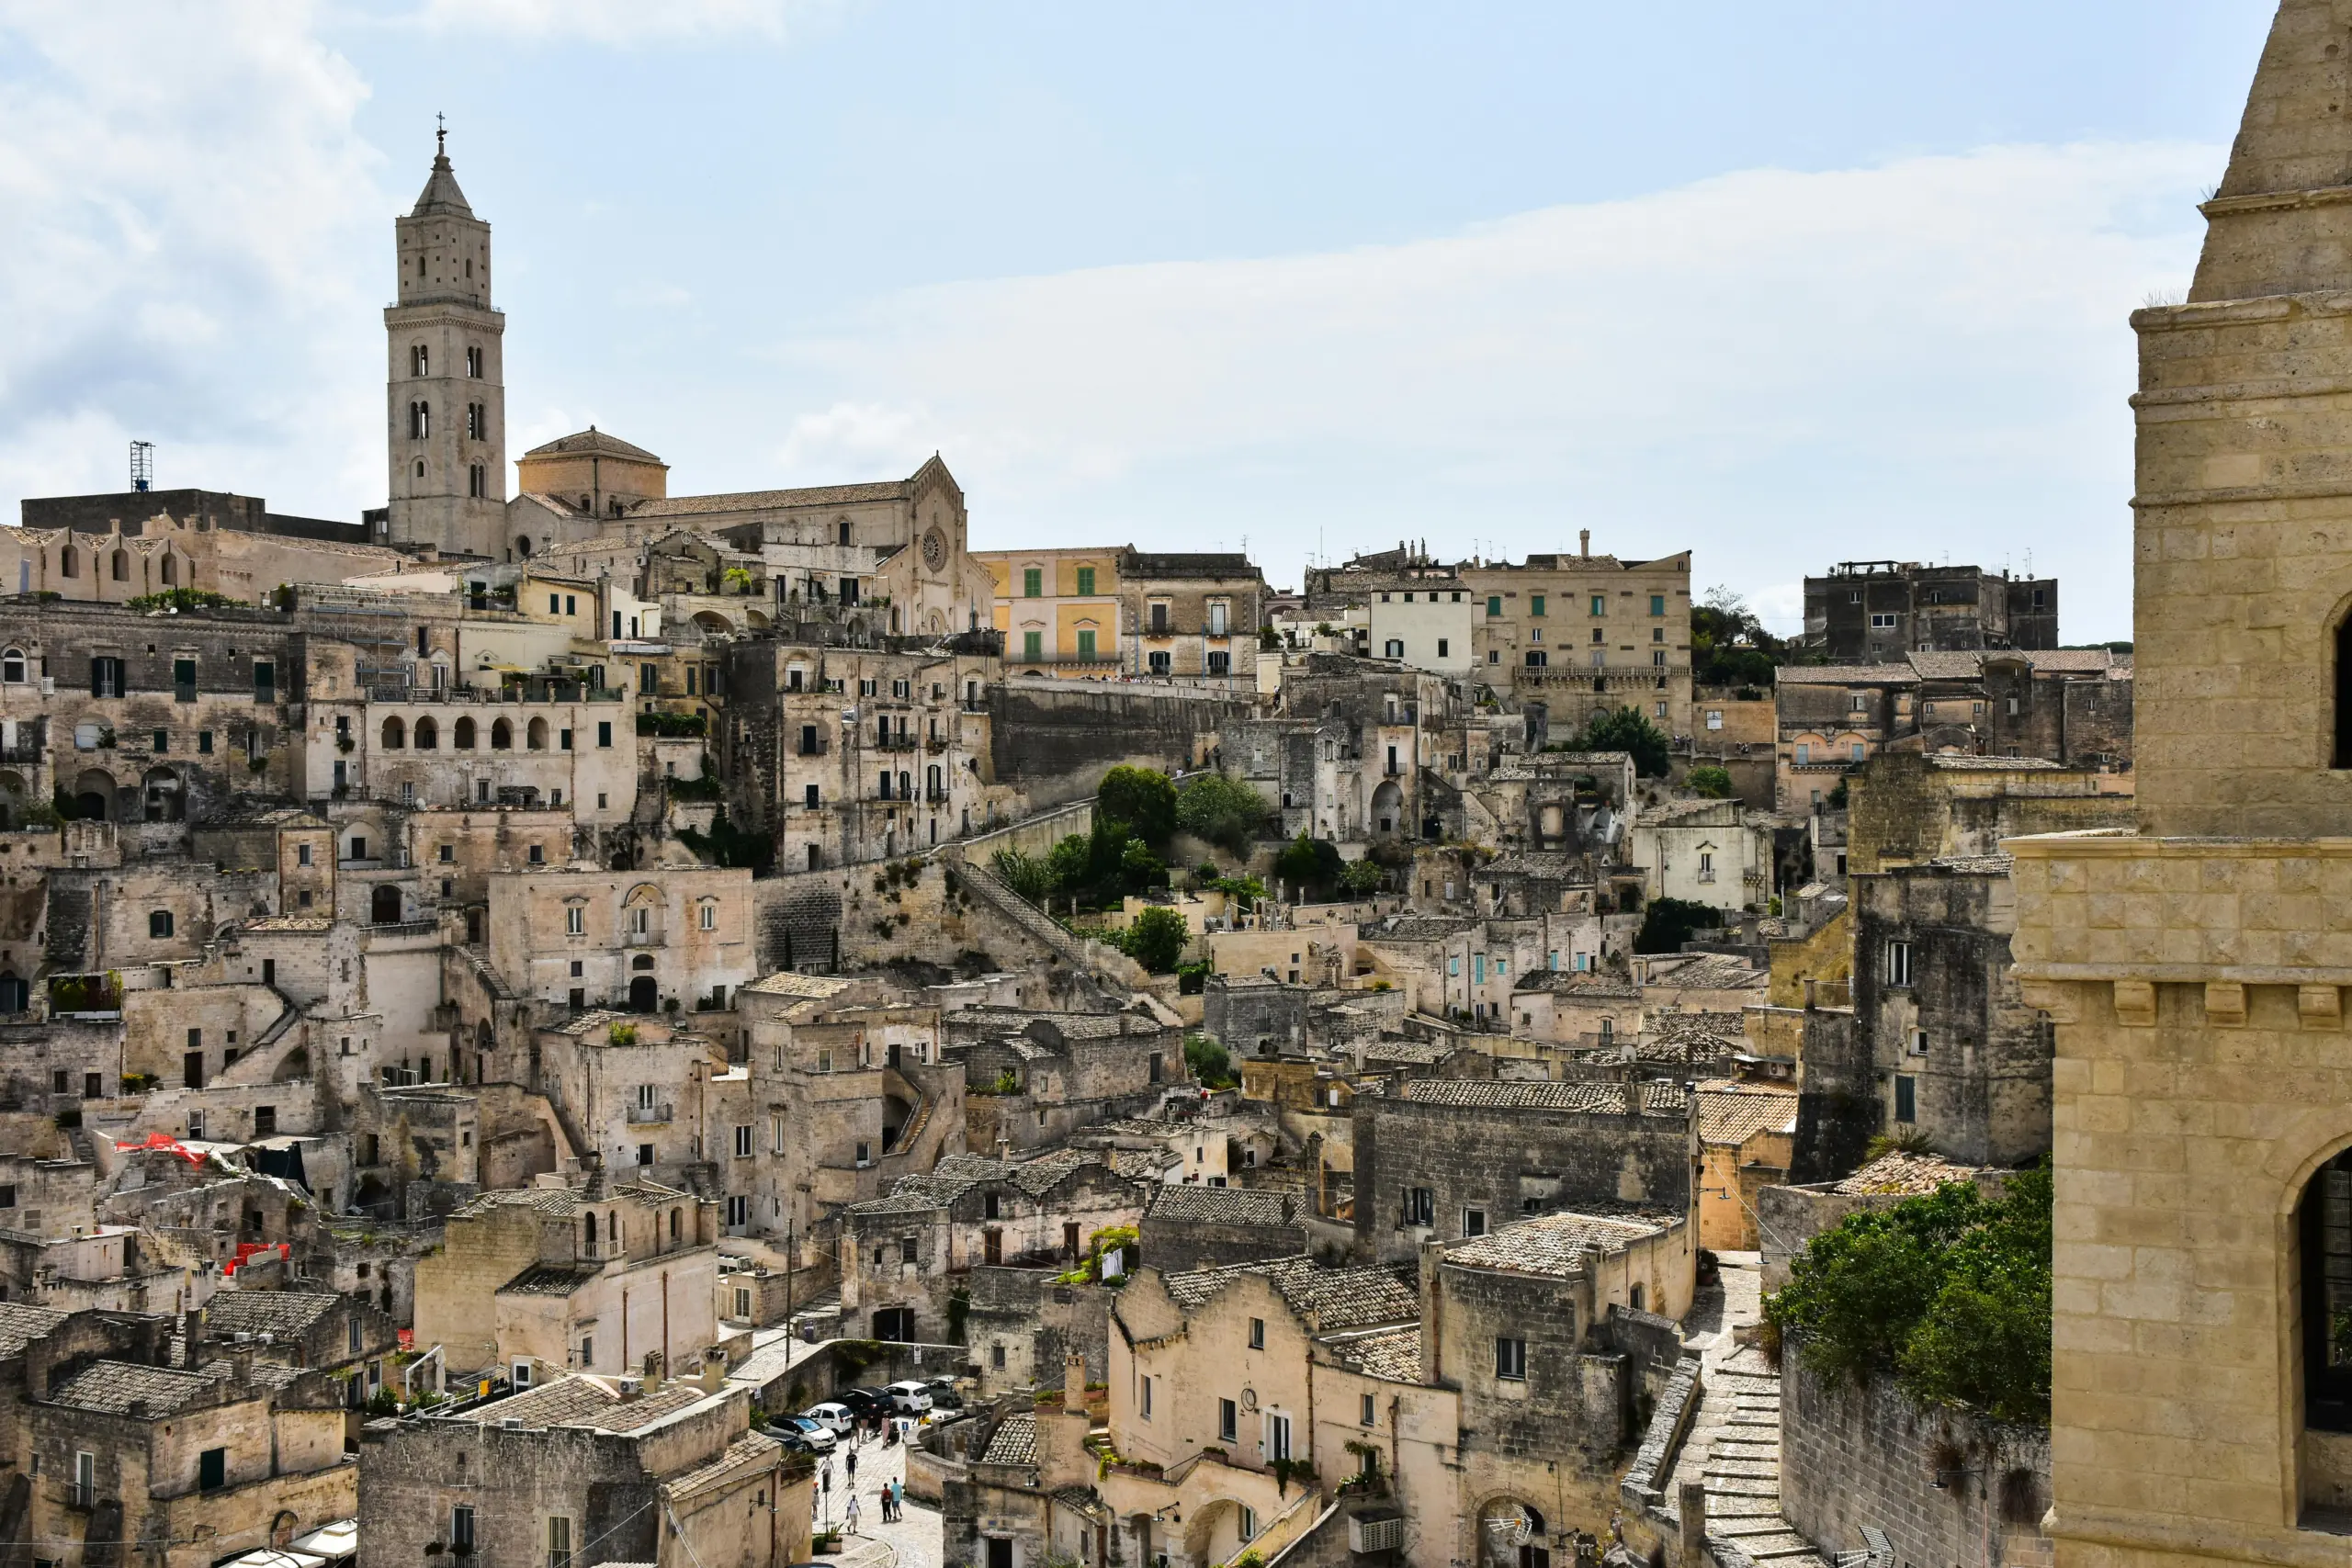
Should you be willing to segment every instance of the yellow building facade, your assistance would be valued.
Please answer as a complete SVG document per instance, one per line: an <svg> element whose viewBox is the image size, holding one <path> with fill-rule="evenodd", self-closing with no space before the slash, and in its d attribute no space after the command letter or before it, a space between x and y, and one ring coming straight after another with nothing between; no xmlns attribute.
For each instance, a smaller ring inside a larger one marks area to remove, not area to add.
<svg viewBox="0 0 2352 1568"><path fill-rule="evenodd" d="M1120 670L1120 561L1124 545L1023 551L975 551L971 557L988 570L994 586L993 623L1005 636L1006 673L1083 679L1114 679Z"/></svg>

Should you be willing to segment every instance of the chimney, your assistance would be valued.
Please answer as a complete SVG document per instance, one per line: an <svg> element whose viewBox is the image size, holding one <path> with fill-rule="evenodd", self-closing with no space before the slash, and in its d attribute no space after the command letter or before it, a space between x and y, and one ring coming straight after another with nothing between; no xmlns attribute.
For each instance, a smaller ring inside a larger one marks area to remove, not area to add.
<svg viewBox="0 0 2352 1568"><path fill-rule="evenodd" d="M200 1309L190 1309L181 1314L182 1336L184 1340L183 1366L191 1372L199 1370L205 1358L205 1339L203 1315Z"/></svg>
<svg viewBox="0 0 2352 1568"><path fill-rule="evenodd" d="M1642 1111L1643 1084L1629 1073L1623 1086L1625 1115L1638 1117Z"/></svg>
<svg viewBox="0 0 2352 1568"><path fill-rule="evenodd" d="M609 1190L600 1154L590 1153L580 1156L587 1175L582 1196L585 1201L603 1201L609 1196Z"/></svg>
<svg viewBox="0 0 2352 1568"><path fill-rule="evenodd" d="M1589 543L1590 539L1590 529L1583 529L1579 531L1580 546L1580 554L1584 557L1589 558L1590 554Z"/></svg>
<svg viewBox="0 0 2352 1568"><path fill-rule="evenodd" d="M715 1349L707 1354L702 1364L699 1382L704 1393L716 1393L723 1391L727 1385L726 1360Z"/></svg>
<svg viewBox="0 0 2352 1568"><path fill-rule="evenodd" d="M1065 1354L1063 1406L1066 1412L1082 1410L1085 1403L1087 1371L1085 1355L1081 1350Z"/></svg>
<svg viewBox="0 0 2352 1568"><path fill-rule="evenodd" d="M664 1379L662 1359L659 1352L647 1352L642 1363L642 1372L644 1382L644 1392L650 1395L661 1392Z"/></svg>

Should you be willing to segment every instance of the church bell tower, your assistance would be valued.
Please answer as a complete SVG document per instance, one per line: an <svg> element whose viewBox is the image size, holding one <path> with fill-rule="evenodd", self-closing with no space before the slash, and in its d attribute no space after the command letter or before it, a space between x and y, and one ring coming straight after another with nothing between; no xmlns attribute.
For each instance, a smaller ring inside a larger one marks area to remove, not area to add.
<svg viewBox="0 0 2352 1568"><path fill-rule="evenodd" d="M453 175L442 130L427 183L410 214L395 220L399 282L394 304L387 308L389 505L386 543L433 544L444 551L503 558L505 483L502 312L492 307L490 225L474 215Z"/></svg>

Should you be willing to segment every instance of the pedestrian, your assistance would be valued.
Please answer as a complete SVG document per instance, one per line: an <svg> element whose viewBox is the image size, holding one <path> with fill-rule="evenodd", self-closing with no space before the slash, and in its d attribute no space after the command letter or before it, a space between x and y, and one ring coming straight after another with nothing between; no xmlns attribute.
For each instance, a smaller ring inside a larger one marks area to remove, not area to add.
<svg viewBox="0 0 2352 1568"><path fill-rule="evenodd" d="M903 1518L903 1508L904 1488L902 1480L892 1483L894 1517Z"/></svg>
<svg viewBox="0 0 2352 1568"><path fill-rule="evenodd" d="M891 1485L887 1481L880 1493L880 1502L884 1522L895 1522L896 1517L893 1508L893 1496Z"/></svg>
<svg viewBox="0 0 2352 1568"><path fill-rule="evenodd" d="M848 1451L845 1460L845 1471L846 1478L854 1490L856 1476L858 1461L856 1451L854 1448Z"/></svg>
<svg viewBox="0 0 2352 1568"><path fill-rule="evenodd" d="M844 1511L844 1523L847 1533L854 1535L858 1533L860 1510L857 1495L854 1490L848 1493Z"/></svg>

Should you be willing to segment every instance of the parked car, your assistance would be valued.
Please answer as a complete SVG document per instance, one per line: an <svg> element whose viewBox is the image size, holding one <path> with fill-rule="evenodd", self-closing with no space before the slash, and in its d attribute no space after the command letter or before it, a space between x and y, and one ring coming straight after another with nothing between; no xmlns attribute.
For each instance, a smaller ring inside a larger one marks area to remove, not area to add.
<svg viewBox="0 0 2352 1568"><path fill-rule="evenodd" d="M837 1440L834 1429L818 1420L808 1416L780 1416L770 1420L769 1431L787 1447L813 1453L827 1453L835 1447Z"/></svg>
<svg viewBox="0 0 2352 1568"><path fill-rule="evenodd" d="M820 1426L838 1438L850 1435L854 1420L854 1413L844 1403L827 1402L817 1404L800 1413L800 1418Z"/></svg>
<svg viewBox="0 0 2352 1568"><path fill-rule="evenodd" d="M867 1418L891 1408L891 1397L885 1390L871 1387L855 1386L836 1392L835 1400L849 1409L859 1418Z"/></svg>
<svg viewBox="0 0 2352 1568"><path fill-rule="evenodd" d="M885 1390L896 1413L902 1416L919 1416L932 1410L934 1401L925 1383L917 1380L909 1380L892 1383Z"/></svg>
<svg viewBox="0 0 2352 1568"><path fill-rule="evenodd" d="M954 1380L939 1378L925 1384L925 1392L930 1397L934 1413L959 1412L965 1408L966 1402L954 1386Z"/></svg>

